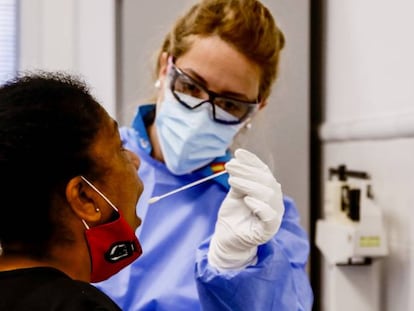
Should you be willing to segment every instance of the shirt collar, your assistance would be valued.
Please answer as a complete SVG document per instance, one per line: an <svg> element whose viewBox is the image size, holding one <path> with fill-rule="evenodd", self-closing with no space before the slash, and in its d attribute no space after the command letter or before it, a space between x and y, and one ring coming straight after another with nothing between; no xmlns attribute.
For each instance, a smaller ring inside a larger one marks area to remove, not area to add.
<svg viewBox="0 0 414 311"><path fill-rule="evenodd" d="M146 127L149 125L145 121L150 114L155 112L155 104L149 104L143 105L138 107L137 112L132 122L132 127L138 135L138 143L141 149L145 151L148 154L150 154L152 150L152 146L150 142Z"/></svg>

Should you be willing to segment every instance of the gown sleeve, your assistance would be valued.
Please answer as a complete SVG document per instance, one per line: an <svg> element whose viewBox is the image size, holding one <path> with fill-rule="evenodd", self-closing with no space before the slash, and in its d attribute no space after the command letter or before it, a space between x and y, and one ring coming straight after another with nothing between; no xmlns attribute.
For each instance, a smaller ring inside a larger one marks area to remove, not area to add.
<svg viewBox="0 0 414 311"><path fill-rule="evenodd" d="M284 198L285 212L281 227L273 239L258 248L258 260L256 264L241 270L237 270L221 272L208 264L207 255L210 239L204 241L197 250L195 270L196 284L203 311L221 310L244 311L282 311L311 310L313 302L313 296L306 270L306 264L309 253L309 239L299 223L299 215L293 201L288 198Z"/></svg>

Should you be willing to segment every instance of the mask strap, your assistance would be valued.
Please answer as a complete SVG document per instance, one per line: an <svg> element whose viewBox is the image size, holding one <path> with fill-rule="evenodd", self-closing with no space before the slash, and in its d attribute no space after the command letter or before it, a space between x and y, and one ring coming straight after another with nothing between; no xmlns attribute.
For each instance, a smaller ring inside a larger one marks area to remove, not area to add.
<svg viewBox="0 0 414 311"><path fill-rule="evenodd" d="M169 57L168 55L167 64L167 71L171 70L171 68L174 64L174 59L172 55L170 55Z"/></svg>
<svg viewBox="0 0 414 311"><path fill-rule="evenodd" d="M80 176L82 179L84 181L94 190L112 207L116 212L119 212L117 207L100 191L89 181L83 176ZM83 219L82 220L82 221L87 229L89 229L89 227Z"/></svg>
<svg viewBox="0 0 414 311"><path fill-rule="evenodd" d="M118 208L101 192L90 182L84 177L82 176L80 176L85 182L101 196L114 210L118 212Z"/></svg>
<svg viewBox="0 0 414 311"><path fill-rule="evenodd" d="M90 228L85 221L86 220L81 219L81 220L83 223L86 229L89 230Z"/></svg>

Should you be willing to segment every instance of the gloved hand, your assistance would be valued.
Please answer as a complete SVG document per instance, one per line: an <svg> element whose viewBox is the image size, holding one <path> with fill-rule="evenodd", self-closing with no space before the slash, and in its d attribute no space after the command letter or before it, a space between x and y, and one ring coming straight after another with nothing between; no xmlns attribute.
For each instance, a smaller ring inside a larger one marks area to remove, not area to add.
<svg viewBox="0 0 414 311"><path fill-rule="evenodd" d="M235 153L235 157L227 163L225 167L229 175L230 190L220 208L214 234L211 239L208 257L209 264L219 269L241 269L256 262L257 247L271 239L280 227L284 211L283 197L280 184L276 180L268 167L257 156L243 149L238 149Z"/></svg>

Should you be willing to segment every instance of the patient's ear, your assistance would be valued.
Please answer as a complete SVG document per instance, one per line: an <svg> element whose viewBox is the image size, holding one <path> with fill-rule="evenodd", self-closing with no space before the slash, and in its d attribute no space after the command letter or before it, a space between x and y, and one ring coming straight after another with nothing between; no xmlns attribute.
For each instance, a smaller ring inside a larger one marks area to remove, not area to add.
<svg viewBox="0 0 414 311"><path fill-rule="evenodd" d="M100 211L99 201L99 197L93 189L79 176L73 178L67 183L66 188L66 198L68 203L70 207L73 211L80 219L84 220L88 223L95 223L100 221L102 214Z"/></svg>

